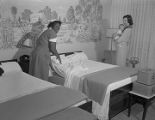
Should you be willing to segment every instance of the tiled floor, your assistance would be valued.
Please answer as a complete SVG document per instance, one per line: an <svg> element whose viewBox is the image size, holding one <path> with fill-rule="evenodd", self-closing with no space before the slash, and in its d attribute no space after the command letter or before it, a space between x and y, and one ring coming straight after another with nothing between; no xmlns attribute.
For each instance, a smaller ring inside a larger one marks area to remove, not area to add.
<svg viewBox="0 0 155 120"><path fill-rule="evenodd" d="M132 106L131 113L130 117L127 116L127 110L124 111L119 114L113 118L111 119L114 120L142 120L143 109L142 105L138 104L136 104ZM148 111L147 111L145 120L155 120L155 103L151 105L148 109Z"/></svg>

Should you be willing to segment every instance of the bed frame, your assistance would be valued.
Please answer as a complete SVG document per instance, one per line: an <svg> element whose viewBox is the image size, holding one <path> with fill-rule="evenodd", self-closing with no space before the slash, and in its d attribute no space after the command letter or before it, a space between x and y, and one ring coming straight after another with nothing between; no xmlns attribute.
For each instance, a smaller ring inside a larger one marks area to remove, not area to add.
<svg viewBox="0 0 155 120"><path fill-rule="evenodd" d="M131 83L129 84L124 86L111 92L110 94L110 98L109 111L109 120L121 112L127 109L128 109L129 97L129 93L128 95L129 91L133 90L132 89L133 83Z"/></svg>
<svg viewBox="0 0 155 120"><path fill-rule="evenodd" d="M133 83L129 84L118 89L111 92L110 97L109 112L109 117L110 119L117 115L118 114L126 109L127 109L128 105L129 97L128 93L132 88L132 84ZM79 106L83 109L89 111L87 112L92 112L92 103L91 101L87 103L81 106ZM73 52L68 52L64 53L60 53L60 55L64 54L65 56L70 55L75 53ZM59 80L61 81L61 85L63 85L62 81L64 81L64 78L63 80ZM81 51L74 51L77 52L83 52ZM54 83L56 83L55 81Z"/></svg>
<svg viewBox="0 0 155 120"><path fill-rule="evenodd" d="M0 61L0 64L6 62L17 62L17 59L12 59L10 60L6 60Z"/></svg>
<svg viewBox="0 0 155 120"><path fill-rule="evenodd" d="M111 92L110 97L109 113L109 117L110 119L124 110L128 108L127 107L129 99L128 93L132 88L132 84L133 83L129 84L118 89ZM16 61L16 62L20 63L21 68L24 70L22 71L29 71L27 70L29 63L21 63L19 62L21 61L18 62L17 59L13 59L11 60L0 61L0 63L3 62L7 62ZM89 112L92 112L92 103L91 101L87 103L79 107ZM54 80L58 80L58 79L60 80L58 84L63 85L64 78L63 78L60 76L56 74L57 75L53 76L58 78L53 78L52 82L51 80L50 82L57 84L55 83L59 81L54 81ZM75 53L76 52L83 52L81 51L72 51L74 52L69 52L59 53L59 55L63 55L67 56ZM53 56L52 53L51 56Z"/></svg>
<svg viewBox="0 0 155 120"><path fill-rule="evenodd" d="M117 115L118 114L126 109L127 109L128 105L129 97L128 93L132 88L132 84L133 83L129 84L118 89L111 92L110 97L109 112L109 117L110 119ZM89 112L92 112L92 101L89 102L79 107ZM63 85L63 82L61 82L65 80L60 76L56 74L56 76L55 76L57 80L60 80L59 83L57 82L59 81L54 81L54 78L52 82L56 83L56 82L60 85ZM61 53L58 55L63 55L67 56L75 53L76 52L83 52L81 51L77 51L73 52L69 52Z"/></svg>
<svg viewBox="0 0 155 120"><path fill-rule="evenodd" d="M76 52L83 52L81 51L74 51L70 52L65 52L59 53L59 55L63 55L67 56L75 53ZM53 56L53 54L50 55Z"/></svg>

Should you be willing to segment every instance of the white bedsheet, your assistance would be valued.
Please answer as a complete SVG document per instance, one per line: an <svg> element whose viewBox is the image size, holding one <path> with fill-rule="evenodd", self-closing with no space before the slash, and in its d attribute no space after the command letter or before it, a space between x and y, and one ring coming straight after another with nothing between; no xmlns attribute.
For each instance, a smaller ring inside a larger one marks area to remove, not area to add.
<svg viewBox="0 0 155 120"><path fill-rule="evenodd" d="M25 73L18 69L17 71L16 69L9 72L5 72L0 78L0 103L8 101L14 99L30 94L38 92L49 88L57 86L57 85L44 81L29 75Z"/></svg>
<svg viewBox="0 0 155 120"><path fill-rule="evenodd" d="M86 71L87 68L86 68L82 66L83 62L83 61L88 60L88 58L84 52L76 52L73 54L65 56L64 54L60 55L61 61L61 65L59 62L56 58L55 56L51 56L52 63L53 69L57 74L61 76L66 78L67 80L69 77L71 72L73 73L82 71ZM49 76L53 75L51 73L51 69L49 72Z"/></svg>
<svg viewBox="0 0 155 120"><path fill-rule="evenodd" d="M70 88L77 89L81 89L79 88L80 86L80 82L84 77L85 75L93 73L98 71L105 70L115 67L117 67L117 65L114 65L103 63L90 60L87 60L83 61L83 62L81 66L83 67L79 67L78 69L78 67L75 69L73 69L67 73L66 77L67 75L67 78L65 80L65 86Z"/></svg>
<svg viewBox="0 0 155 120"><path fill-rule="evenodd" d="M83 82L79 82L82 81L85 75L99 71L104 70L110 69L111 68L118 67L117 65L113 65L105 63L98 62L90 60L87 60L83 61L83 65L82 63L83 68L87 68L87 70L83 71L85 70L76 69L69 72L67 76L69 77L65 80L65 86L73 89L80 90L81 90L80 85ZM136 77L131 77L133 78L128 78L121 81L110 84L107 89L106 96L104 100L102 105L97 104L99 103L93 102L93 110L92 110L95 115L97 115L100 120L108 120L109 103L110 97L110 93L111 91L121 87L130 83L136 80Z"/></svg>

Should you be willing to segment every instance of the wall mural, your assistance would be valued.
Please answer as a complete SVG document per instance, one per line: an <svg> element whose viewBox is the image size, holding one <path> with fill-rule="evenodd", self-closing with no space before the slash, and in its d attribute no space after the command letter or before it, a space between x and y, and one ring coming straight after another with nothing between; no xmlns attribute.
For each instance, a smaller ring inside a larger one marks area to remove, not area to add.
<svg viewBox="0 0 155 120"><path fill-rule="evenodd" d="M11 2L11 0L0 0L0 49L8 49L12 48L21 47L20 45L28 39L29 41L28 45L32 45L35 44L35 41L39 35L46 27L49 21L56 20L54 19L60 20L62 21L62 25L60 30L58 34L58 43L61 44L65 43L82 42L95 42L101 39L102 30L101 32L102 26L101 24L103 20L102 17L103 7L99 0L70 0L75 2L71 3L67 0L69 3L66 3L66 0L55 0L56 1L50 0L26 0L28 4L24 3L25 0L13 0L13 4L9 4L5 2ZM39 7L33 7L33 4L34 2L35 4L34 5L38 5ZM39 6L38 2L41 2ZM44 2L46 3L48 4L44 4ZM14 3L18 3L17 5ZM56 4L57 2L57 6L56 8ZM23 44L27 45L26 43ZM69 5L67 6L64 5ZM60 9L57 8L62 8Z"/></svg>

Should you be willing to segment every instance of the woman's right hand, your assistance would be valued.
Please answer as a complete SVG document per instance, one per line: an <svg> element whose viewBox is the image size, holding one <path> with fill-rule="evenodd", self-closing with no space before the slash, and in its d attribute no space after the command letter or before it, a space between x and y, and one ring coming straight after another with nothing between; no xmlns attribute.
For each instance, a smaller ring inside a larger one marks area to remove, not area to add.
<svg viewBox="0 0 155 120"><path fill-rule="evenodd" d="M59 55L57 58L59 61L61 65L61 59Z"/></svg>

